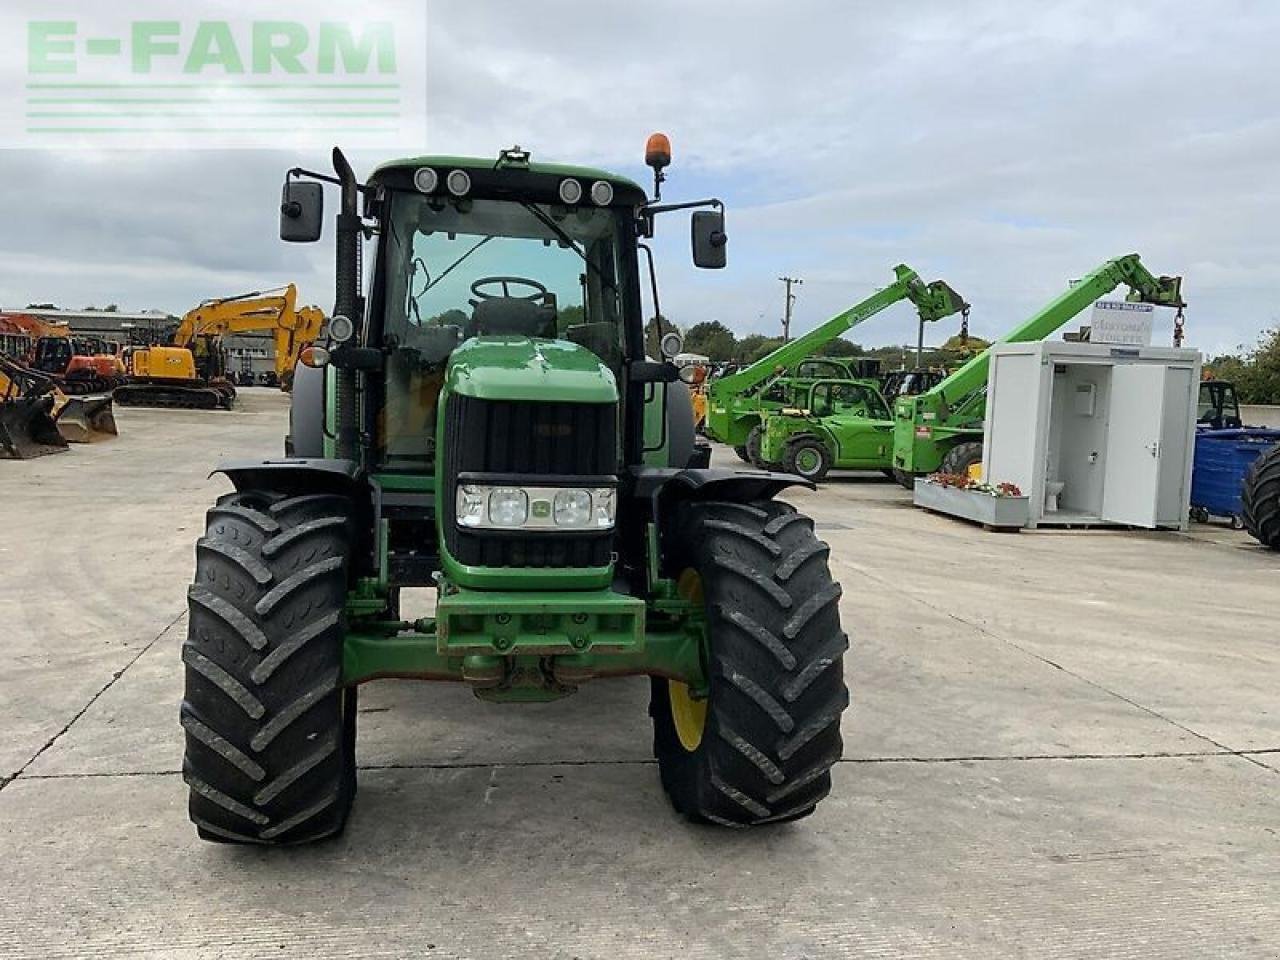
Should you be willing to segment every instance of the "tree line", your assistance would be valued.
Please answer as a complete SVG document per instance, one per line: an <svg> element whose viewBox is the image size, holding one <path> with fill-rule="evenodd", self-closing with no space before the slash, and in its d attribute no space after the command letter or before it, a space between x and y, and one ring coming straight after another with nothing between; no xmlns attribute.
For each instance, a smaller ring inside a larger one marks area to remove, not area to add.
<svg viewBox="0 0 1280 960"><path fill-rule="evenodd" d="M754 333L739 339L733 331L719 321L704 321L690 326L684 333L684 351L706 356L714 362L753 363L782 345L783 338ZM880 358L888 368L915 365L915 345L900 345L865 348L860 344L837 337L816 351L817 356L849 357L868 356ZM987 347L989 342L971 335L964 342L957 334L940 346L925 348L922 359L925 366L954 366Z"/></svg>
<svg viewBox="0 0 1280 960"><path fill-rule="evenodd" d="M1207 373L1216 379L1230 381L1235 384L1239 401L1248 404L1280 404L1280 328L1265 331L1256 346L1252 348L1242 348L1235 354L1229 354L1213 358L1204 365Z"/></svg>

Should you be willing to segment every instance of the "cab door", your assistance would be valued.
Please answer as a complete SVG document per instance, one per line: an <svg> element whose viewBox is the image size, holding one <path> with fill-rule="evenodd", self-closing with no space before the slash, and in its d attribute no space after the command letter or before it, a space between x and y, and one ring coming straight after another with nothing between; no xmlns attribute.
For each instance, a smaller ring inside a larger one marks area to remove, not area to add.
<svg viewBox="0 0 1280 960"><path fill-rule="evenodd" d="M890 464L893 446L893 423L887 405L880 394L871 386L862 382L846 381L829 384L831 415L827 424L836 441L838 465L850 469L882 469Z"/></svg>

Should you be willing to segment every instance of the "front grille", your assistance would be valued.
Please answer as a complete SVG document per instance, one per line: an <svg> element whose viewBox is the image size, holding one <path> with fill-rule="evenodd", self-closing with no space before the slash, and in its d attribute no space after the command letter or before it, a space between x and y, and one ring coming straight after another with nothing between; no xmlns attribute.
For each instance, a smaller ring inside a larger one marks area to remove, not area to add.
<svg viewBox="0 0 1280 960"><path fill-rule="evenodd" d="M616 407L612 404L510 401L490 401L454 394L447 400L444 446L444 498L440 508L446 512L445 541L449 553L459 562L470 566L543 568L607 566L612 552L612 532L548 533L461 530L453 521L458 476L464 472L523 476L532 483L539 474L566 477L597 477L616 474Z"/></svg>

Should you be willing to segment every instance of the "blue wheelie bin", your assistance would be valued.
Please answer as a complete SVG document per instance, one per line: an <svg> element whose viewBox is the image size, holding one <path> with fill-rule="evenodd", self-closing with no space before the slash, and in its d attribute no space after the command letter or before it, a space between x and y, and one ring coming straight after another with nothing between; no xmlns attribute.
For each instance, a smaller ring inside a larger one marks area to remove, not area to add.
<svg viewBox="0 0 1280 960"><path fill-rule="evenodd" d="M1235 529L1241 529L1241 494L1244 476L1255 459L1274 444L1280 443L1280 429L1246 428L1198 431L1196 436L1190 502L1192 519L1205 523L1212 516L1228 518Z"/></svg>

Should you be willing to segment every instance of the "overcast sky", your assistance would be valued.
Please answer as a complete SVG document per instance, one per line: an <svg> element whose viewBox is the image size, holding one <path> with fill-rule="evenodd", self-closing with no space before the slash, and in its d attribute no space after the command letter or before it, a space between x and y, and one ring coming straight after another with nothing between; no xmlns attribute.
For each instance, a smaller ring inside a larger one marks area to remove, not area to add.
<svg viewBox="0 0 1280 960"><path fill-rule="evenodd" d="M436 0L428 4L428 141L422 151L486 155L517 142L539 158L604 164L648 183L641 163L645 136L657 128L671 134L675 155L666 190L667 199L719 195L729 204L730 266L720 273L690 267L685 220L670 220L659 247L664 312L683 325L716 318L741 333L777 331L783 296L779 274L801 276L795 329L804 330L891 280L893 264L906 261L928 279L944 277L973 304L973 332L997 336L1104 259L1137 250L1152 271L1185 276L1189 342L1212 354L1249 343L1280 320L1280 80L1277 71L1280 5L1264 2L893 3L817 2L508 2ZM286 122L276 152L241 151L69 152L0 151L0 199L8 227L0 235L0 305L50 300L69 307L109 303L181 313L203 298L298 282L304 301L332 306L331 248L287 246L275 239L279 185L286 166L326 164L323 153L292 151ZM901 307L868 322L852 338L869 345L914 340L911 312ZM365 173L380 157L357 153L357 167ZM955 333L955 321L943 321L931 341ZM1168 342L1168 316L1158 321L1157 342Z"/></svg>

